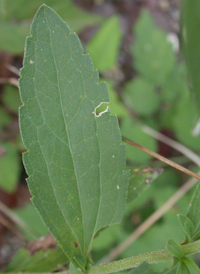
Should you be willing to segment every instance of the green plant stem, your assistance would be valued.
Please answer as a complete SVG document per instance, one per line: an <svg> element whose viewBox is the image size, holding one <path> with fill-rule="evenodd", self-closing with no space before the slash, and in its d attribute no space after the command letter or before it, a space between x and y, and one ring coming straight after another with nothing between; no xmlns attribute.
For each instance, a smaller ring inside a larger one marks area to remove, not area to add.
<svg viewBox="0 0 200 274"><path fill-rule="evenodd" d="M161 250L159 251L155 251L142 254L128 258L122 260L116 261L110 263L94 266L89 269L88 274L103 274L117 272L136 267L145 261L149 263L149 264L153 264L171 260L173 259L173 256L166 250ZM184 245L181 246L183 250L185 255L194 254L192 253L200 252L200 240L199 240L192 243Z"/></svg>

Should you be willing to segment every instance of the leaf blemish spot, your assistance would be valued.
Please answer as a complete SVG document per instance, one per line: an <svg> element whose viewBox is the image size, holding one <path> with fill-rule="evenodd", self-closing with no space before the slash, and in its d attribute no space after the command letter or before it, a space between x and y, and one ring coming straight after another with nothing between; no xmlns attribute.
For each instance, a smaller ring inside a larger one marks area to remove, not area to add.
<svg viewBox="0 0 200 274"><path fill-rule="evenodd" d="M76 241L75 240L74 245L77 249L78 247L78 242Z"/></svg>
<svg viewBox="0 0 200 274"><path fill-rule="evenodd" d="M103 116L101 115L107 112L108 112L109 108L109 106L107 106L107 108L103 111L99 113L98 112L98 108L103 104L108 104L108 102L101 102L95 109L92 113L97 117Z"/></svg>
<svg viewBox="0 0 200 274"><path fill-rule="evenodd" d="M35 63L31 60L28 62L31 64Z"/></svg>
<svg viewBox="0 0 200 274"><path fill-rule="evenodd" d="M119 189L119 186L117 184L117 189Z"/></svg>

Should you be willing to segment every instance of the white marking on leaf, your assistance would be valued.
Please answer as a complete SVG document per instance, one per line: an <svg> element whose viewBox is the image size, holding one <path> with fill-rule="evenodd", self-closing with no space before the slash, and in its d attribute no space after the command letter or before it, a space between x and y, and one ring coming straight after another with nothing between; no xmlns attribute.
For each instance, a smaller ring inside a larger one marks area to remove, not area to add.
<svg viewBox="0 0 200 274"><path fill-rule="evenodd" d="M109 106L107 106L107 108L103 111L98 114L97 114L96 110L97 112L97 110L103 103L108 104L108 102L101 102L95 109L92 113L97 117L99 117L103 115L104 113L108 112L109 108Z"/></svg>

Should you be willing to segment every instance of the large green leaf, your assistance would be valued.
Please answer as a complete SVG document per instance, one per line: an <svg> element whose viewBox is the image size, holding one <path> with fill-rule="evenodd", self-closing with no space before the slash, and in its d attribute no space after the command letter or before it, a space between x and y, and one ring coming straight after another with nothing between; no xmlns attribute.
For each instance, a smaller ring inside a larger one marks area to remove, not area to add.
<svg viewBox="0 0 200 274"><path fill-rule="evenodd" d="M20 111L20 126L24 143L28 151L24 155L24 162L26 170L29 176L28 181L29 188L33 197L32 201L39 212L44 222L68 257L74 264L82 268L90 251L93 237L100 228L120 222L123 215L128 185L128 173L124 172L125 162L125 148L122 143L117 118L109 114L109 111L99 116L95 115L96 107L103 102L108 102L108 92L105 83L98 84L98 73L93 69L93 65L89 55L84 54L78 37L70 31L66 24L52 9L43 5L36 14L31 30L31 36L27 39L24 63L24 67L21 72L20 91L23 104Z"/></svg>

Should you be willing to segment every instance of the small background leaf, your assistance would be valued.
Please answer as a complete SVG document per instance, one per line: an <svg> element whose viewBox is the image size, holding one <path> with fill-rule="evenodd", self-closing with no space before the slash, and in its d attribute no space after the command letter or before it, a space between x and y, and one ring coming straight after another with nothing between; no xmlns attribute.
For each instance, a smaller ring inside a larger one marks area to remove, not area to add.
<svg viewBox="0 0 200 274"><path fill-rule="evenodd" d="M174 65L175 61L175 57L172 49L172 45L168 42L166 34L157 27L156 27L150 14L147 10L143 10L138 21L134 30L136 37L136 41L133 45L133 54L135 58L135 66L138 72L139 72L149 80L155 84L162 84L166 79L169 75Z"/></svg>
<svg viewBox="0 0 200 274"><path fill-rule="evenodd" d="M15 255L10 263L3 272L3 273L18 272L31 272L35 273L42 272L48 272L53 271L57 269L59 265L62 265L68 262L68 259L60 248L57 248L54 250L39 251L32 256L28 253L30 252L24 248L21 248Z"/></svg>
<svg viewBox="0 0 200 274"><path fill-rule="evenodd" d="M21 169L20 165L18 152L16 148L13 144L9 143L1 143L0 146L2 151L3 151L1 155L0 156L0 187L5 191L9 193L11 193L15 191L18 182L19 176Z"/></svg>
<svg viewBox="0 0 200 274"><path fill-rule="evenodd" d="M189 91L187 88L184 95L181 99L177 105L176 110L176 112L173 118L173 127L176 133L176 135L179 141L193 149L198 150L200 150L199 146L200 140L200 135L195 135L193 132L194 128L197 123L198 118L199 116L197 115L198 111L196 106L189 93Z"/></svg>
<svg viewBox="0 0 200 274"><path fill-rule="evenodd" d="M9 52L16 55L21 53L23 52L25 39L28 33L30 26L29 24L13 24L9 22L1 22L0 20L0 48L2 51Z"/></svg>
<svg viewBox="0 0 200 274"><path fill-rule="evenodd" d="M48 231L41 219L37 211L33 205L31 204L29 204L21 209L19 209L15 210L15 214L27 224L32 228L32 230L36 232L39 237L45 236L46 235ZM34 240L30 234L30 233L26 232L25 235L26 239L30 240Z"/></svg>
<svg viewBox="0 0 200 274"><path fill-rule="evenodd" d="M131 140L150 149L151 150L156 151L157 149L157 145L156 140L148 135L142 131L139 124L133 122L131 118L128 117L123 119L121 123L121 127L122 135ZM145 163L152 158L151 156L130 145L126 144L127 158L128 160L132 160L135 163L141 163L139 164Z"/></svg>
<svg viewBox="0 0 200 274"><path fill-rule="evenodd" d="M194 231L193 240L197 240L200 239L200 183L198 183L194 192L191 202L190 202L187 214L187 216L192 222L194 227Z"/></svg>
<svg viewBox="0 0 200 274"><path fill-rule="evenodd" d="M119 48L122 37L122 33L120 27L120 22L119 17L115 16L113 16L105 22L103 26L99 29L97 33L91 40L88 44L87 50L91 56L94 63L94 67L100 71L102 71L110 69L117 65L117 60Z"/></svg>
<svg viewBox="0 0 200 274"><path fill-rule="evenodd" d="M180 214L179 213L178 218L180 223L184 231L185 235L185 242L187 243L191 242L192 238L194 234L194 226L192 222L187 216Z"/></svg>
<svg viewBox="0 0 200 274"><path fill-rule="evenodd" d="M156 92L153 84L147 81L143 78L139 77L129 82L128 83L125 88L126 92L130 99L133 111L141 115L146 115L144 116L150 115L157 111L160 105L160 101L159 96Z"/></svg>

